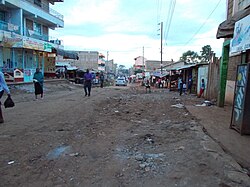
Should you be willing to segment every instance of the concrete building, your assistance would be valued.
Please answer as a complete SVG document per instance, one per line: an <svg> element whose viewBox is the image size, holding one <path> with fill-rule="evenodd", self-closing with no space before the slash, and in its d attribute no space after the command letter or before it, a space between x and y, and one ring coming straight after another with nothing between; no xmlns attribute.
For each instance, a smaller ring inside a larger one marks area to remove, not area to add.
<svg viewBox="0 0 250 187"><path fill-rule="evenodd" d="M134 64L134 68L135 70L140 69L144 69L145 67L145 62L147 59L141 56L139 56L133 59L135 60Z"/></svg>
<svg viewBox="0 0 250 187"><path fill-rule="evenodd" d="M153 60L146 60L145 63L145 71L150 72L152 72L156 70L157 69L161 68L161 61ZM174 63L173 61L162 61L162 66L164 66L162 67L167 66Z"/></svg>
<svg viewBox="0 0 250 187"><path fill-rule="evenodd" d="M225 38L223 46L222 57L220 69L220 91L218 99L219 102L219 106L224 106L224 102L231 104L233 104L233 101L235 89L235 85L237 73L237 66L241 64L245 64L250 63L250 46L249 29L247 30L250 26L250 0L227 0L227 16L226 20L219 25L216 37L218 38Z"/></svg>
<svg viewBox="0 0 250 187"><path fill-rule="evenodd" d="M64 27L63 15L57 12L50 7L57 2L63 2L63 0L0 0L0 67L5 74L7 81L21 81L28 82L32 81L34 72L37 67L41 68L43 72L49 70L53 71L55 66L55 54L51 51L63 50L62 41L49 36L49 30L52 29ZM46 64L46 70L44 69Z"/></svg>

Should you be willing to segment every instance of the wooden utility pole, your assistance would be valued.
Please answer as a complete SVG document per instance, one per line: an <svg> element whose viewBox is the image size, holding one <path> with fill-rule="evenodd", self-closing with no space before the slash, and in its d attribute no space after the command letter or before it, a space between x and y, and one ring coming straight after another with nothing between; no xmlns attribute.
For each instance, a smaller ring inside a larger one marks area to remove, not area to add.
<svg viewBox="0 0 250 187"><path fill-rule="evenodd" d="M161 76L163 72L163 67L162 54L162 47L163 33L163 22L161 22Z"/></svg>

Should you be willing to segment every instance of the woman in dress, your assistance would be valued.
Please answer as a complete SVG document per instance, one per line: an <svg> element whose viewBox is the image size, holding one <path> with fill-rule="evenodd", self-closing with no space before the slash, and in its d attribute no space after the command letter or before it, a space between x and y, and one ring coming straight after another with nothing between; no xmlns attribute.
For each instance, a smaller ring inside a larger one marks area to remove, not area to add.
<svg viewBox="0 0 250 187"><path fill-rule="evenodd" d="M41 95L41 98L43 98L43 86L44 78L42 72L41 73L39 68L36 68L36 72L34 74L33 79L35 90L35 99L37 99L37 95Z"/></svg>

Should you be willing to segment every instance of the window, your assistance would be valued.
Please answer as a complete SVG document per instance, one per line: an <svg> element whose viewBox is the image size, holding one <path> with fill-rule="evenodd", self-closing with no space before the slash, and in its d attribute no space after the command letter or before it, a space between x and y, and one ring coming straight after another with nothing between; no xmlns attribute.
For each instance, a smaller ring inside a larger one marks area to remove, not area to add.
<svg viewBox="0 0 250 187"><path fill-rule="evenodd" d="M34 22L34 30L35 34L41 35L42 33L42 28L41 24Z"/></svg>
<svg viewBox="0 0 250 187"><path fill-rule="evenodd" d="M242 10L250 5L250 0L239 0L238 5L239 10Z"/></svg>
<svg viewBox="0 0 250 187"><path fill-rule="evenodd" d="M0 21L5 21L5 12L1 11L0 12Z"/></svg>
<svg viewBox="0 0 250 187"><path fill-rule="evenodd" d="M41 0L34 0L34 4L41 7Z"/></svg>
<svg viewBox="0 0 250 187"><path fill-rule="evenodd" d="M250 6L250 0L234 0L233 13L233 15L237 12L244 9L249 6Z"/></svg>

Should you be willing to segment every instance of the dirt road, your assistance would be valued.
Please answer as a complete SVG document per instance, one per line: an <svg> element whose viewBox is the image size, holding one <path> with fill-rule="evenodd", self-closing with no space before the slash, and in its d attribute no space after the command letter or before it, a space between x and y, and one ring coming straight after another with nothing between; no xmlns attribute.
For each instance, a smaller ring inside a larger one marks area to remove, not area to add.
<svg viewBox="0 0 250 187"><path fill-rule="evenodd" d="M11 109L4 109L5 123L0 125L0 186L124 186L198 186L225 187L250 186L250 181L244 170L213 141L203 132L200 123L182 107L178 94L158 89L149 94L145 93L142 87L134 85L126 87L116 87L94 88L90 97L84 97L82 88L68 83L59 82L45 84L45 96L44 100L33 101L32 85L17 86L12 89L13 97L17 105Z"/></svg>

